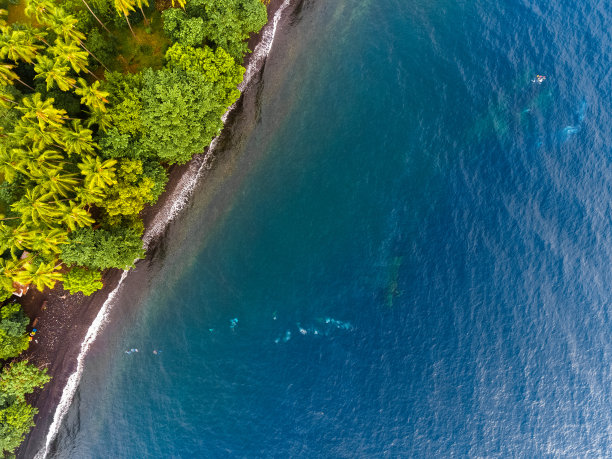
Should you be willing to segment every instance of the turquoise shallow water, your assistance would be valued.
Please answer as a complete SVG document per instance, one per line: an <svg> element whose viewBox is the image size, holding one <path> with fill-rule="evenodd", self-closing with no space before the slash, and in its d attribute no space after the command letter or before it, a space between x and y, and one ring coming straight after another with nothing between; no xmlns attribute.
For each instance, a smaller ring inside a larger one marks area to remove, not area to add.
<svg viewBox="0 0 612 459"><path fill-rule="evenodd" d="M53 457L498 457L609 456L611 415L610 220L610 79L612 7L601 1L399 1L309 0L283 25L283 37L266 65L256 96L257 122L252 128L238 122L228 173L227 182L215 181L216 198L211 203L204 188L197 191L189 208L170 229L161 246L126 285L108 327L88 357L80 388L54 447ZM536 74L547 75L541 84L532 81Z"/></svg>

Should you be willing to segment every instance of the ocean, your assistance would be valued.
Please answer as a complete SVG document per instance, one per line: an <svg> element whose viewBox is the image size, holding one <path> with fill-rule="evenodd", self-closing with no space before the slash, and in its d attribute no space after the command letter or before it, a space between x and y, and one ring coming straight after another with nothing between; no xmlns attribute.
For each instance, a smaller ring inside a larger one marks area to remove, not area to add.
<svg viewBox="0 0 612 459"><path fill-rule="evenodd" d="M204 174L185 209L177 216L149 256L126 279L114 302L109 322L91 348L75 398L50 449L49 458L216 457L603 457L612 455L611 208L612 185L610 104L612 4L603 0L529 0L292 0L266 64L233 116L219 146L213 170Z"/></svg>

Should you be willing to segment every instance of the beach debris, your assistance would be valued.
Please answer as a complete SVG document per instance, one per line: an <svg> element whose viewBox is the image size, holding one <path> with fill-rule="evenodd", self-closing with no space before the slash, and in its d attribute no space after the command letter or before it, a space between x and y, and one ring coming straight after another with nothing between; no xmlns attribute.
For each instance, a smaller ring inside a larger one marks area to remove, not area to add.
<svg viewBox="0 0 612 459"><path fill-rule="evenodd" d="M162 353L162 350L154 350L152 351L154 355L157 355Z"/></svg>
<svg viewBox="0 0 612 459"><path fill-rule="evenodd" d="M127 354L137 353L140 351L136 348L132 348L129 350L123 351Z"/></svg>
<svg viewBox="0 0 612 459"><path fill-rule="evenodd" d="M234 330L233 329L235 328L239 321L238 322L238 318L234 318L230 320L230 329Z"/></svg>
<svg viewBox="0 0 612 459"><path fill-rule="evenodd" d="M547 77L544 75L537 74L533 80L532 78L532 82L537 84L541 84L545 81Z"/></svg>

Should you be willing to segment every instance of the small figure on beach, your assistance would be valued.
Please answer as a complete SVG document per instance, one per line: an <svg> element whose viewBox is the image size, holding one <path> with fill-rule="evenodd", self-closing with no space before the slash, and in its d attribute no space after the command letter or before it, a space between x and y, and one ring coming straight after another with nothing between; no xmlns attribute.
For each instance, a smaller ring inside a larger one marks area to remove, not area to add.
<svg viewBox="0 0 612 459"><path fill-rule="evenodd" d="M230 320L230 329L234 329L238 323L238 318L235 318Z"/></svg>
<svg viewBox="0 0 612 459"><path fill-rule="evenodd" d="M162 350L154 350L152 351L154 355L157 355L162 353Z"/></svg>
<svg viewBox="0 0 612 459"><path fill-rule="evenodd" d="M537 74L535 78L531 81L534 83L541 84L545 81L547 77L545 75L541 75Z"/></svg>

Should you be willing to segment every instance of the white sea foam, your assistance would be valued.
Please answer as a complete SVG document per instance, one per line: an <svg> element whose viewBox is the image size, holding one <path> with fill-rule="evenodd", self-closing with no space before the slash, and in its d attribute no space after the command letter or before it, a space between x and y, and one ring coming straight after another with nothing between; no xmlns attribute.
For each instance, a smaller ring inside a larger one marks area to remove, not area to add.
<svg viewBox="0 0 612 459"><path fill-rule="evenodd" d="M215 137L211 143L206 155L191 162L190 167L182 176L174 194L167 199L164 206L157 214L154 220L147 229L143 238L146 249L153 240L162 235L168 225L178 215L188 202L202 174L211 164L219 137ZM261 69L264 62L271 50L281 15L292 0L285 0L276 12L271 22L265 27L260 41L253 52L243 79L238 88L242 93L254 77ZM235 102L225 113L222 118L224 124L229 115L236 107Z"/></svg>
<svg viewBox="0 0 612 459"><path fill-rule="evenodd" d="M106 323L115 298L128 274L128 271L124 271L116 287L109 295L87 332L77 359L77 368L69 377L56 410L43 448L36 454L35 459L44 459L47 455L50 446L56 437L62 422L71 404L79 384L84 367L84 360L92 344ZM203 171L209 167L218 141L217 136L211 143L207 153L204 157L193 160L188 169L181 177L172 195L168 198L143 236L144 246L146 250L153 241L163 234L166 228L179 214L188 202ZM276 12L272 21L264 27L262 38L254 50L245 73L243 81L239 86L241 93L248 86L251 80L260 70L272 47L279 21L283 12L292 1L285 0ZM224 123L237 104L233 104L222 117Z"/></svg>

